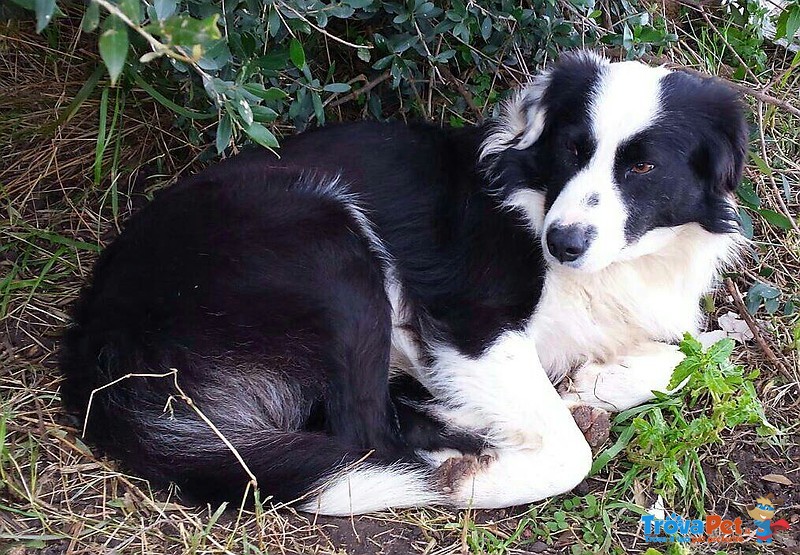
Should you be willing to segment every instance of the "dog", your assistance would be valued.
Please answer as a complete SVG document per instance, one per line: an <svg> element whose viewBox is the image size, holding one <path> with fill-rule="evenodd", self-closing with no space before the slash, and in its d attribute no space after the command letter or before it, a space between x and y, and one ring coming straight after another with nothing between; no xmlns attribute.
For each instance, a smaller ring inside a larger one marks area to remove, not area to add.
<svg viewBox="0 0 800 555"><path fill-rule="evenodd" d="M737 253L739 222L734 197L746 159L748 130L740 98L721 82L636 62L613 63L589 51L567 54L505 102L498 119L479 126L447 129L432 125L366 122L333 125L286 139L278 157L263 149L234 156L167 189L133 217L100 258L64 338L61 360L64 404L82 417L88 438L133 472L158 484L175 483L188 498L209 502L242 499L253 483L276 502L295 502L298 509L336 516L431 504L480 508L516 506L568 491L584 479L592 463L592 451L571 412L576 408L619 411L640 404L666 388L682 355L676 346L685 332L697 332L703 319L698 301Z"/></svg>

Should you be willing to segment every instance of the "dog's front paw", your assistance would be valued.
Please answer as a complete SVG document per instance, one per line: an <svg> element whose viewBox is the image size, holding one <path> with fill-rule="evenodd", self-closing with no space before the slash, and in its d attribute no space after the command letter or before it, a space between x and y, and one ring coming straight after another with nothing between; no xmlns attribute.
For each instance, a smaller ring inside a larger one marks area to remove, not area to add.
<svg viewBox="0 0 800 555"><path fill-rule="evenodd" d="M453 457L446 460L440 465L436 472L436 479L441 491L448 494L460 490L463 484L475 476L477 473L486 468L494 461L494 457L488 454L476 455L466 455L459 457Z"/></svg>
<svg viewBox="0 0 800 555"><path fill-rule="evenodd" d="M584 436L587 442L594 450L600 446L609 438L610 428L610 414L606 410L583 404L577 404L570 408L573 418Z"/></svg>

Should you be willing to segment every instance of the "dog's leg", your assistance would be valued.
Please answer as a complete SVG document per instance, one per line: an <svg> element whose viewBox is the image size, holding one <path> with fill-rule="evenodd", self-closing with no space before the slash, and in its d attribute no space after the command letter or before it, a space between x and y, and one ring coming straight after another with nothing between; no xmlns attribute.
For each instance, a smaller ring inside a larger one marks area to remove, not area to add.
<svg viewBox="0 0 800 555"><path fill-rule="evenodd" d="M540 363L533 343L527 338L515 333L506 333L478 359L468 358L452 350L440 351L425 384L444 405L442 416L462 428L483 431L493 449L484 455L459 457L445 461L438 473L440 491L456 506L481 508L502 507L530 502L570 490L586 476L591 466L591 450L568 408L559 396Z"/></svg>
<svg viewBox="0 0 800 555"><path fill-rule="evenodd" d="M654 342L643 347L633 354L621 357L613 363L603 364L589 363L575 370L560 389L562 398L570 404L583 404L615 412L622 411L641 404L653 398L653 391L668 392L668 387L674 368L683 360L684 356L675 345Z"/></svg>

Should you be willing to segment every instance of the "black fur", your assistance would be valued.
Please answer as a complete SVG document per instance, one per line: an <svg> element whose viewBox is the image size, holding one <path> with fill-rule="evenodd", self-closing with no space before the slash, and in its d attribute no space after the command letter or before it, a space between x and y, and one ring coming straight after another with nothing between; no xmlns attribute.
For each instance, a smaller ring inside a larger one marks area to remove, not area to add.
<svg viewBox="0 0 800 555"><path fill-rule="evenodd" d="M324 190L336 173L361 200L391 255L396 273L401 277L412 326L419 335L440 338L476 355L499 331L530 314L541 285L529 270L540 266L538 247L514 213L495 213L493 202L482 190L474 168L481 130L452 131L426 126L364 123L329 127L286 140L279 161L267 152L253 151L222 163L167 190L130 220L124 233L104 252L64 339L62 367L67 378L61 390L66 404L78 413L86 410L90 391L129 373L162 374L175 367L179 384L249 462L263 490L282 502L294 499L332 471L375 450L371 460L416 462L414 449L450 447L472 453L483 445L478 437L445 429L410 400L426 401L405 381L395 387L396 403L390 398L388 374L390 319L381 261L339 199ZM160 482L174 481L190 494L212 500L236 498L246 483L244 472L221 441L181 401L171 402L172 416L163 412L168 399L177 394L171 378L129 378L96 394L87 423L91 439L136 472ZM277 402L258 389L268 381L293 392Z"/></svg>

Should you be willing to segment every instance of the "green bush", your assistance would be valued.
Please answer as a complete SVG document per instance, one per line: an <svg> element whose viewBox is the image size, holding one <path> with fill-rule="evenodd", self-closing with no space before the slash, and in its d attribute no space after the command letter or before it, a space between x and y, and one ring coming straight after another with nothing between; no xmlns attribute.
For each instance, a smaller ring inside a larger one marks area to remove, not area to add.
<svg viewBox="0 0 800 555"><path fill-rule="evenodd" d="M113 82L135 83L173 111L180 121L201 120L216 121L215 134L218 153L246 137L270 149L279 145L271 129L280 122L301 130L312 124L325 124L326 108L346 100L355 100L362 113L380 119L399 110L425 116L422 96L433 75L451 91L456 91L448 108L449 122L457 125L492 106L506 83L524 81L529 73L561 49L600 44L617 47L630 59L664 47L678 40L657 17L659 5L633 0L616 0L605 4L602 13L596 0L533 0L529 2L502 0L432 2L424 0L385 2L370 0L87 0L81 22L84 31L97 33L99 50ZM730 32L747 31L749 39L729 35L731 41L760 55L763 36L753 37L747 23L759 24L765 17L752 0L736 0L729 6ZM38 32L44 30L54 17L63 15L56 0L12 0L17 4L35 11ZM800 24L800 0L792 0L776 21L779 32L790 39ZM397 103L383 107L380 94L362 95L376 84L396 90Z"/></svg>
<svg viewBox="0 0 800 555"><path fill-rule="evenodd" d="M112 80L134 82L176 113L179 118L216 120L216 148L220 152L244 136L271 149L278 146L270 126L285 122L299 129L325 122L325 107L346 95L356 100L368 115L381 119L398 108L381 106L381 95L358 95L378 82L397 91L398 105L419 108L420 90L433 72L451 88L457 76L467 83L468 100L456 94L451 111L453 123L459 124L461 115L494 104L496 75L507 81L524 81L526 74L558 50L603 42L622 46L633 58L651 47L664 45L676 38L651 25L651 14L634 3L614 3L614 20L619 22L619 33L608 33L595 23L603 16L592 0L573 0L568 4L545 0L522 3L509 0L433 2L422 0L383 2L368 0L91 0L83 12L82 29L99 34L99 50ZM14 0L17 4L35 10L39 32L61 13L55 0Z"/></svg>

